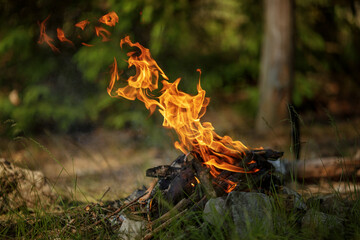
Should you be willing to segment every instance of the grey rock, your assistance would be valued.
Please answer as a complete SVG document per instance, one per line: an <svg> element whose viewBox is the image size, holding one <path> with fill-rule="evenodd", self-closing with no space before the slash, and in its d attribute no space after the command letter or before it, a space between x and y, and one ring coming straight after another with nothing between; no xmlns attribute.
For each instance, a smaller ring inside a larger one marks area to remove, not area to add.
<svg viewBox="0 0 360 240"><path fill-rule="evenodd" d="M343 224L344 220L341 218L337 216L328 214L312 209L308 211L307 211L303 218L302 219L301 223L303 232L312 232L317 235L322 235L322 237L329 236L329 234L334 234L332 233L341 234L341 233L344 227Z"/></svg>
<svg viewBox="0 0 360 240"><path fill-rule="evenodd" d="M284 196L286 196L285 201L286 201L286 205L292 210L293 209L302 210L306 211L307 210L307 206L304 200L301 195L294 190L290 188L284 186L282 187L281 187L278 193Z"/></svg>
<svg viewBox="0 0 360 240"><path fill-rule="evenodd" d="M336 215L341 217L345 217L350 208L350 204L348 201L341 199L337 195L333 194L329 194L327 195L321 195L309 198L307 202L308 207L316 208L325 213L330 214Z"/></svg>
<svg viewBox="0 0 360 240"><path fill-rule="evenodd" d="M203 217L205 221L213 225L219 226L223 224L226 218L227 214L227 213L225 205L225 198L221 197L217 197L219 198L213 198L208 201L205 206L203 212Z"/></svg>
<svg viewBox="0 0 360 240"><path fill-rule="evenodd" d="M231 192L227 197L225 205L229 210L235 226L237 232L240 236L240 238L247 238L252 232L256 232L260 231L264 234L268 234L273 231L272 206L269 198L266 194L251 192Z"/></svg>
<svg viewBox="0 0 360 240"><path fill-rule="evenodd" d="M122 219L124 219L121 226L119 230L120 233L119 236L121 239L125 239L127 240L140 238L141 235L144 231L145 226L146 226L145 222L141 221L137 221L131 220L125 217Z"/></svg>

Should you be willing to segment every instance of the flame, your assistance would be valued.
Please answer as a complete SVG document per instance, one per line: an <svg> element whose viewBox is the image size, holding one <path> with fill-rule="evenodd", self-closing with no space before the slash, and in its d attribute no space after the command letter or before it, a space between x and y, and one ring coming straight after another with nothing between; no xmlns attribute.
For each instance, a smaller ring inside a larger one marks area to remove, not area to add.
<svg viewBox="0 0 360 240"><path fill-rule="evenodd" d="M229 193L235 189L237 185L236 183L230 180L226 179L222 179L222 181L226 182L228 185L226 189L225 190L226 193Z"/></svg>
<svg viewBox="0 0 360 240"><path fill-rule="evenodd" d="M50 16L48 16L43 22L39 23L40 29L40 36L38 42L39 44L46 43L50 46L52 50L56 52L60 52L58 48L53 44L54 40L53 38L49 37L46 33L46 27L45 25L48 20ZM109 26L115 26L119 19L116 13L114 12L110 12L99 19L100 22L105 24ZM111 40L108 38L112 35L109 31L102 27L93 27L95 28L95 32L97 36L102 37L102 41L105 42ZM66 38L65 34L63 30L59 28L57 28L57 36L60 42L66 42L74 46L73 42L67 38ZM90 24L91 23L87 20L83 20L75 24L75 27L77 27L83 30L84 30L86 26ZM93 45L82 42L81 44L88 47L91 47L95 45ZM76 36L81 39L80 35Z"/></svg>
<svg viewBox="0 0 360 240"><path fill-rule="evenodd" d="M44 43L44 42L49 45L51 49L55 52L60 52L60 50L54 46L52 42L54 41L54 39L50 37L46 34L46 27L45 25L49 18L50 18L50 14L43 22L39 23L40 29L40 36L38 42L40 44Z"/></svg>
<svg viewBox="0 0 360 240"><path fill-rule="evenodd" d="M194 177L195 179L198 184L200 183L200 181L195 175Z"/></svg>
<svg viewBox="0 0 360 240"><path fill-rule="evenodd" d="M214 128L210 122L201 122L200 119L205 113L210 100L208 97L205 97L206 91L202 89L200 80L201 76L201 70L197 69L199 76L196 95L191 95L177 89L181 79L179 78L173 82L169 82L169 79L151 56L150 51L138 43L133 43L128 36L120 41L120 48L125 44L137 48L141 51L128 52L128 68L135 67L136 71L135 75L128 78L126 86L116 89L113 95L113 91L116 81L120 80L120 76L118 72L117 62L115 57L112 67L111 79L107 90L109 95L115 97L122 97L131 100L137 99L143 102L151 114L157 109L164 118L163 126L175 130L178 136L179 140L174 143L175 147L186 154L190 152L198 157L210 169L210 173L213 177L217 177L224 170L233 172L246 173L256 173L260 169L247 170L246 166L253 164L256 161L243 162L245 154L248 149L244 144L239 141L234 141L230 136L221 136L215 133ZM50 16L48 16L43 22L39 23L40 29L40 35L38 43L47 43L53 51L59 52L59 49L53 45L54 40L46 34L46 23ZM99 18L99 22L112 27L120 20L115 12L111 12ZM103 27L95 27L96 36L102 37L103 42L109 41L111 33ZM73 42L66 38L62 29L58 28L57 33L58 39L62 42L67 42L73 45ZM225 179L224 182L228 184L225 191L230 192L236 187L236 183ZM90 23L87 19L75 24L75 26L83 30ZM159 78L162 77L162 87L159 92L161 95L157 96L153 92L159 88ZM88 47L92 47L93 45L82 42L81 44ZM195 177L196 180L199 184L199 180Z"/></svg>
<svg viewBox="0 0 360 240"><path fill-rule="evenodd" d="M74 46L73 42L65 37L64 31L62 29L58 28L57 29L57 35L58 39L62 42L67 42L73 46Z"/></svg>
<svg viewBox="0 0 360 240"><path fill-rule="evenodd" d="M116 25L115 24L119 21L119 19L118 15L114 12L111 12L103 16L99 19L99 23L100 22L112 27Z"/></svg>
<svg viewBox="0 0 360 240"><path fill-rule="evenodd" d="M95 27L95 31L97 36L102 36L103 39L101 40L104 42L111 40L107 37L109 36L112 34L109 31L102 27ZM105 34L108 35L108 36L105 36Z"/></svg>
<svg viewBox="0 0 360 240"><path fill-rule="evenodd" d="M110 83L108 89L109 96L122 97L131 100L137 99L143 102L145 106L152 114L158 107L158 111L164 116L163 127L174 129L178 136L179 141L175 142L175 147L185 153L192 152L201 158L205 164L210 168L210 173L215 177L219 175L222 170L244 173L253 173L259 171L259 169L249 171L240 165L247 149L247 147L239 141L234 141L228 136L221 137L214 132L214 128L210 122L205 122L201 123L200 119L205 113L210 100L205 95L206 91L202 89L200 82L201 70L196 70L200 73L197 89L197 94L193 96L179 90L178 86L180 82L180 77L170 84L169 79L151 56L149 49L145 48L138 43L132 43L128 36L120 41L121 48L125 44L139 49L141 53L133 52L128 53L128 67L135 67L136 71L135 75L128 78L126 87L116 89L113 95L113 89L116 81L120 79L118 71L116 59L114 58ZM160 91L161 95L157 97L151 93L158 88L159 76L163 78L162 82L162 87ZM237 185L230 181L227 191L231 191Z"/></svg>
<svg viewBox="0 0 360 240"><path fill-rule="evenodd" d="M83 30L84 30L87 25L91 23L87 20L82 20L84 21L81 21L75 24L75 26Z"/></svg>

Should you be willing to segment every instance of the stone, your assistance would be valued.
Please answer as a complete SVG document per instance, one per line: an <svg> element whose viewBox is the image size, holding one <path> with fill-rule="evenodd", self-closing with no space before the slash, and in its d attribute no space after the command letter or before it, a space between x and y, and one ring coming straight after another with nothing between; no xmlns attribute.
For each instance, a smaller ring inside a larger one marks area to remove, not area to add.
<svg viewBox="0 0 360 240"><path fill-rule="evenodd" d="M304 200L301 195L294 190L290 188L283 186L279 189L278 193L280 196L281 197L284 199L287 210L291 210L289 211L296 210L301 210L305 211L307 210L307 206Z"/></svg>
<svg viewBox="0 0 360 240"><path fill-rule="evenodd" d="M246 239L250 235L255 232L260 232L264 235L268 235L273 231L272 208L271 202L268 196L264 194L260 193L252 192L231 192L228 196L226 200L225 205L229 210L231 216L234 223L237 234L242 238Z"/></svg>
<svg viewBox="0 0 360 240"><path fill-rule="evenodd" d="M344 228L343 224L344 220L341 218L337 216L328 214L312 209L308 211L307 211L301 221L302 229L303 232L309 232L316 235L322 238L325 237L330 237L330 233L332 236L339 235L341 236Z"/></svg>
<svg viewBox="0 0 360 240"><path fill-rule="evenodd" d="M56 195L53 191L47 180L41 172L37 171L33 171L15 166L15 165L4 159L0 159L0 213L5 213L11 210L15 210L21 207L34 208L38 207L45 208L51 205L56 200Z"/></svg>
<svg viewBox="0 0 360 240"><path fill-rule="evenodd" d="M146 225L145 222L141 221L136 221L128 219L130 218L124 217L122 218L124 219L120 228L119 231L120 232L119 237L122 239L130 240L139 238L144 231Z"/></svg>
<svg viewBox="0 0 360 240"><path fill-rule="evenodd" d="M223 197L219 197L217 198L213 198L208 201L205 205L203 212L203 217L205 221L215 226L221 226L224 222L225 221L228 214L226 210L225 203L225 198Z"/></svg>
<svg viewBox="0 0 360 240"><path fill-rule="evenodd" d="M334 194L328 194L326 195L321 195L309 198L307 201L307 204L309 208L316 208L322 212L328 214L336 215L344 218L349 211L350 207L350 203L347 201Z"/></svg>

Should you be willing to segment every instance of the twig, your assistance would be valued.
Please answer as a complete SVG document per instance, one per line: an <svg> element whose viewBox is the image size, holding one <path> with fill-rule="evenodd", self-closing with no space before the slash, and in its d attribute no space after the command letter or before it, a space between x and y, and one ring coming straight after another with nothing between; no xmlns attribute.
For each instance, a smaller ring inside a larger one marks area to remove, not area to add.
<svg viewBox="0 0 360 240"><path fill-rule="evenodd" d="M154 226L158 224L167 220L176 213L182 210L183 210L183 208L187 207L187 206L192 200L188 198L184 198L179 202L170 210L154 221L152 222L152 226Z"/></svg>
<svg viewBox="0 0 360 240"><path fill-rule="evenodd" d="M196 210L196 208L202 209L205 207L201 207L201 205L205 205L204 202L206 202L207 198L207 196L203 196L203 198L201 199L190 208L191 211Z"/></svg>
<svg viewBox="0 0 360 240"><path fill-rule="evenodd" d="M71 219L62 229L59 234L60 235L62 235L65 231L75 220L76 219Z"/></svg>
<svg viewBox="0 0 360 240"><path fill-rule="evenodd" d="M145 203L147 199L148 200L149 199L152 191L156 185L158 181L158 179L155 179L150 185L149 187L142 196L138 199L140 203Z"/></svg>
<svg viewBox="0 0 360 240"><path fill-rule="evenodd" d="M99 200L100 203L105 196L110 190L112 188L108 187L107 189Z"/></svg>
<svg viewBox="0 0 360 240"><path fill-rule="evenodd" d="M171 224L174 220L178 220L179 218L185 214L188 209L186 209L184 210L173 217L169 219L158 227L153 230L153 231L149 233L144 236L143 240L147 240L153 237L153 235L157 233L163 229L164 228Z"/></svg>

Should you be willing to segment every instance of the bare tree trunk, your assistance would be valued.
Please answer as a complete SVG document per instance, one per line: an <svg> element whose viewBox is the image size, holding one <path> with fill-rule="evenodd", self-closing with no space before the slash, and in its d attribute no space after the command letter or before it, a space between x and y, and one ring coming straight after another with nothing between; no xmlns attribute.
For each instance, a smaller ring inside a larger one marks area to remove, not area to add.
<svg viewBox="0 0 360 240"><path fill-rule="evenodd" d="M258 133L265 133L270 129L269 126L274 127L283 119L287 118L287 105L291 100L293 80L293 67L294 41L293 37L294 33L294 4L293 0L264 0L265 18L265 34L263 44L260 74L260 97L258 113L256 121L256 129Z"/></svg>

